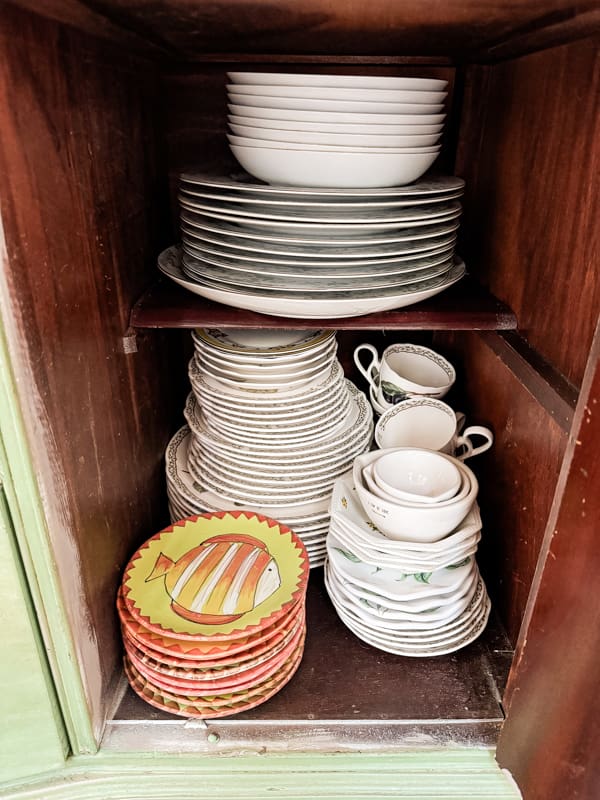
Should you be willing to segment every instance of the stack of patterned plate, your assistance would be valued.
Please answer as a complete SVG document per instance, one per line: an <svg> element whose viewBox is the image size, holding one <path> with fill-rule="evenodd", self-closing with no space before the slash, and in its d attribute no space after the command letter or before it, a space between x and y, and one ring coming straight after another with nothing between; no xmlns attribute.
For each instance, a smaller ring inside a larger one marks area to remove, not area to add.
<svg viewBox="0 0 600 800"><path fill-rule="evenodd" d="M268 518L245 512L225 512L188 519L158 533L135 552L126 569L117 603L126 652L125 671L134 691L153 706L186 717L217 718L248 710L266 701L289 681L301 662L305 636L305 596L308 572L308 559L302 542L286 527Z"/></svg>
<svg viewBox="0 0 600 800"><path fill-rule="evenodd" d="M490 602L474 557L481 534L481 518L476 504L456 530L438 542L415 542L390 539L380 533L364 510L355 489L352 477L350 473L336 481L332 501L330 530L327 540L328 559L325 576L327 589L336 611L348 628L364 641L380 649L401 655L427 657L455 651L475 640L485 628L490 611Z"/></svg>
<svg viewBox="0 0 600 800"><path fill-rule="evenodd" d="M215 178L191 174L182 176L180 199L183 249L170 248L159 257L159 267L166 275L193 292L225 304L280 316L319 318L347 317L410 305L437 294L460 279L464 273L464 264L454 254L464 181L456 178L438 178L395 189L351 190L302 189L266 186L236 178Z"/></svg>
<svg viewBox="0 0 600 800"><path fill-rule="evenodd" d="M194 335L195 354L190 364L190 378L193 391L186 404L185 415L191 431L179 432L167 451L167 478L172 518L201 511L242 507L265 513L289 525L305 542L313 567L323 563L328 522L328 503L334 480L351 466L355 457L369 448L373 429L373 412L364 395L345 379L336 355L337 345L333 331L209 330L198 330Z"/></svg>

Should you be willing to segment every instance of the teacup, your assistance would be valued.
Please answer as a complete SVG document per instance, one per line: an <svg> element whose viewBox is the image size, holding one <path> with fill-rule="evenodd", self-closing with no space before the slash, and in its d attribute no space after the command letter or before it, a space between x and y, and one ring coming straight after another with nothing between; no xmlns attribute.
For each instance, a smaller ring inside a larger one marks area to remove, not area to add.
<svg viewBox="0 0 600 800"><path fill-rule="evenodd" d="M369 383L380 406L388 408L399 402L415 396L442 397L449 391L456 378L455 370L447 360L429 348L411 344L395 344L386 348L380 359L377 350L373 345L365 343L359 345L354 352L354 360L358 368ZM359 355L363 351L369 352L372 358L366 368L360 360Z"/></svg>
<svg viewBox="0 0 600 800"><path fill-rule="evenodd" d="M484 426L468 426L458 435L460 421L463 415L458 415L446 404L434 398L425 397L405 400L385 411L377 423L375 430L375 440L379 448L408 447L429 449L452 455L460 451L456 457L463 461L487 450L493 445L493 432ZM486 441L476 448L471 441L471 436L482 436Z"/></svg>

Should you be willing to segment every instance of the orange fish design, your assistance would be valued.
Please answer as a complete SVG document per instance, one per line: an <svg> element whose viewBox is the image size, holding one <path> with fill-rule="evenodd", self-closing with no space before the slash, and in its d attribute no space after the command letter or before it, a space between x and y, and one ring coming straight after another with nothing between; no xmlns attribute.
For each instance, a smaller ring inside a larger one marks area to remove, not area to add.
<svg viewBox="0 0 600 800"><path fill-rule="evenodd" d="M161 553L146 581L165 576L165 589L171 598L171 607L174 612L185 619L201 624L222 624L234 621L263 602L279 588L281 580L277 565L263 542L251 536L240 534L225 534L212 537L187 552L176 561Z"/></svg>

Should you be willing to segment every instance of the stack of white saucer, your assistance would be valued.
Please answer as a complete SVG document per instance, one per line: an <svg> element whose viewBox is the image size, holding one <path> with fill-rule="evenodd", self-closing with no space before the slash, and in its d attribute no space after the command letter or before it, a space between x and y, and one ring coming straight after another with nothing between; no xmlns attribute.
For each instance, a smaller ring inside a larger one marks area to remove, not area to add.
<svg viewBox="0 0 600 800"><path fill-rule="evenodd" d="M356 459L354 469L336 482L332 499L330 531L327 540L326 586L336 611L348 628L364 641L380 649L401 655L427 657L453 652L472 642L484 630L490 611L490 602L474 557L481 534L481 520L476 502L477 482L471 470L454 457L429 451L400 448L369 453ZM374 471L378 462L383 468Z"/></svg>
<svg viewBox="0 0 600 800"><path fill-rule="evenodd" d="M303 539L313 566L323 564L328 523L328 505L334 480L348 469L357 455L368 449L373 433L373 413L364 395L345 379L336 355L337 345L333 331L245 330L209 330L197 330L193 335L195 351L189 371L192 390L184 411L190 430L176 435L167 452L167 475L172 518L204 511L244 508L272 517L289 526Z"/></svg>

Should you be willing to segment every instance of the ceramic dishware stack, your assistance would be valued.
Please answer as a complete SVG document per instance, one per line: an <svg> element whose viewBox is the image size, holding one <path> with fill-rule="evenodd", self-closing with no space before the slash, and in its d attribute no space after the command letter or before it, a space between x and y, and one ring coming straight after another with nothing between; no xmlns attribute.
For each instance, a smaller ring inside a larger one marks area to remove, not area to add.
<svg viewBox="0 0 600 800"><path fill-rule="evenodd" d="M125 650L125 672L134 691L151 705L184 717L219 718L242 712L263 703L285 686L297 669L302 658L305 635L305 597L308 573L308 558L302 542L287 527L271 519L246 512L222 512L183 520L153 536L134 553L125 571L117 602Z"/></svg>
<svg viewBox="0 0 600 800"><path fill-rule="evenodd" d="M328 523L328 507L334 480L351 466L355 457L369 448L373 432L373 412L364 394L345 378L336 356L337 346L334 331L230 330L206 329L193 332L195 352L189 371L192 390L184 411L188 426L177 433L167 449L167 480L172 520L205 511L245 508L276 518L294 530L305 544L313 567L323 564Z"/></svg>
<svg viewBox="0 0 600 800"><path fill-rule="evenodd" d="M474 557L481 534L481 520L477 503L478 483L471 470L455 457L424 449L391 448L364 454L355 460L353 470L337 480L332 497L330 529L327 539L326 588L340 618L359 638L380 649L401 655L427 657L455 651L472 642L484 630L490 611L490 601Z"/></svg>
<svg viewBox="0 0 600 800"><path fill-rule="evenodd" d="M240 177L214 177L192 173L182 175L180 195L182 248L171 247L159 256L159 267L164 274L192 292L224 304L278 316L334 319L408 306L434 296L457 282L465 273L464 263L454 254L464 182L456 177L433 178L395 189L362 190L304 189L265 186Z"/></svg>
<svg viewBox="0 0 600 800"><path fill-rule="evenodd" d="M237 160L250 174L271 184L317 187L376 187L405 185L419 179L436 160L440 150L447 82L441 79L350 75L230 72L227 89L229 105L230 147Z"/></svg>

